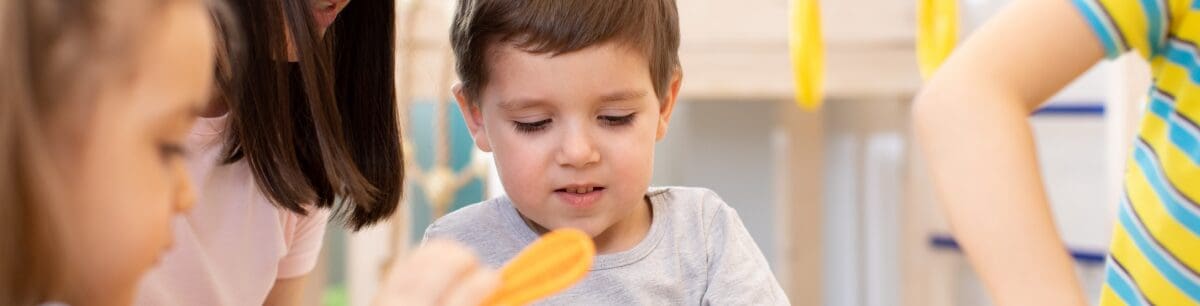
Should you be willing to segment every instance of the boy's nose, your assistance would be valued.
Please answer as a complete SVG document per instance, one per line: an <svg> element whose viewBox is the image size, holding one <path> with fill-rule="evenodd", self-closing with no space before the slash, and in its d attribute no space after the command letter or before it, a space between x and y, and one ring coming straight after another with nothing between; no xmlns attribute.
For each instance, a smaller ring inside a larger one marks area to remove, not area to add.
<svg viewBox="0 0 1200 306"><path fill-rule="evenodd" d="M590 135L582 128L578 128L564 135L559 152L556 157L558 163L563 166L579 168L588 166L599 162L600 158L599 152L596 148Z"/></svg>

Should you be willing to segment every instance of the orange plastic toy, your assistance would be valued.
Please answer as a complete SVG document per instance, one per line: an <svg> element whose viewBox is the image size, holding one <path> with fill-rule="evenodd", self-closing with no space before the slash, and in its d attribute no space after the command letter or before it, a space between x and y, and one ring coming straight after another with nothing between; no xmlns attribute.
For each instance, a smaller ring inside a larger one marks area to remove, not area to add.
<svg viewBox="0 0 1200 306"><path fill-rule="evenodd" d="M525 305L563 290L575 284L585 276L592 265L595 249L594 243L588 235L581 231L573 229L559 229L546 234L525 249L505 265L501 271L502 285L483 305Z"/></svg>

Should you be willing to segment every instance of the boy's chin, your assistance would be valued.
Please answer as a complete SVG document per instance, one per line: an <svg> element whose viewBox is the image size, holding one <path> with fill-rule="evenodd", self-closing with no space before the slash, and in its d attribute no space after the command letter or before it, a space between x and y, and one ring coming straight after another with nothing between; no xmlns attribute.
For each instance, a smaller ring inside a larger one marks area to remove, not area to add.
<svg viewBox="0 0 1200 306"><path fill-rule="evenodd" d="M557 220L555 221L547 222L550 224L542 224L537 226L543 228L536 229L540 232L543 231L547 232L559 229L567 228L576 229L582 231L594 239L606 230L608 226L603 226L592 220Z"/></svg>

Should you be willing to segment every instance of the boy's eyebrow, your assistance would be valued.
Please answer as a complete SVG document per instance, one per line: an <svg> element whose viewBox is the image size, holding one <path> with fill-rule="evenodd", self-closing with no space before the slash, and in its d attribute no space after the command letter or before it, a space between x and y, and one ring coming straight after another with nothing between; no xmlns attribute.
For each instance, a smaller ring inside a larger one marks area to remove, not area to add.
<svg viewBox="0 0 1200 306"><path fill-rule="evenodd" d="M631 100L641 98L647 95L646 91L626 90L622 90L602 95L600 101L603 102L614 102Z"/></svg>
<svg viewBox="0 0 1200 306"><path fill-rule="evenodd" d="M499 106L502 109L510 111L514 111L534 107L540 104L543 104L544 100L533 98L515 98L517 99L512 99L500 101Z"/></svg>
<svg viewBox="0 0 1200 306"><path fill-rule="evenodd" d="M517 98L500 101L499 106L502 109L510 111L515 111L535 107L546 102L545 100L534 98ZM600 97L600 102L614 102L627 101L641 98L647 95L647 91L627 90L620 90L605 94Z"/></svg>

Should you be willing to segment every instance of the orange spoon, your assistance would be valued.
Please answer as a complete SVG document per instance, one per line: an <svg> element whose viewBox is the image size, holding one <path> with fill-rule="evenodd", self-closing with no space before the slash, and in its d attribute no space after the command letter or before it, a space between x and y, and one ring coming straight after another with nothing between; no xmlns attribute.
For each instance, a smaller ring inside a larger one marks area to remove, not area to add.
<svg viewBox="0 0 1200 306"><path fill-rule="evenodd" d="M590 236L576 229L559 229L546 234L530 245L504 266L501 271L502 285L483 305L525 305L564 290L581 280L590 268L595 254L595 248Z"/></svg>

